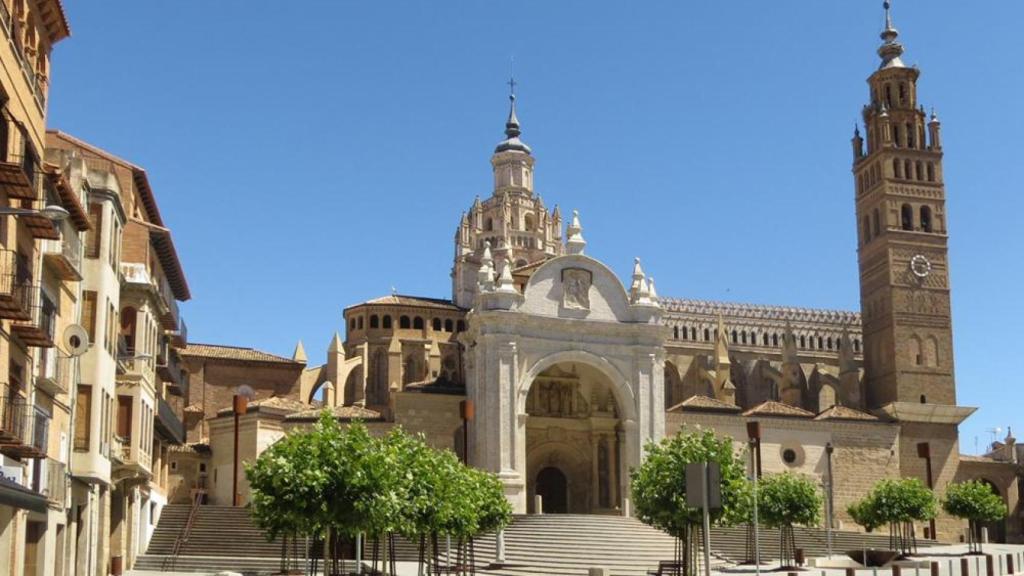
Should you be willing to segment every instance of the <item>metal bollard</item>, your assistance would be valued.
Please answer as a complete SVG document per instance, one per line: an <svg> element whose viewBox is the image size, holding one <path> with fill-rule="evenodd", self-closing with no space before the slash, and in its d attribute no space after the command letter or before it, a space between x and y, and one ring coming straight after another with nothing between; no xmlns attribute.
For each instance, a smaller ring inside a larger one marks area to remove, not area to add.
<svg viewBox="0 0 1024 576"><path fill-rule="evenodd" d="M590 567L588 570L588 576L608 576L608 572L606 568L600 567Z"/></svg>
<svg viewBox="0 0 1024 576"><path fill-rule="evenodd" d="M940 576L940 568L938 562L932 561L930 564L930 576ZM948 576L952 576L951 574Z"/></svg>
<svg viewBox="0 0 1024 576"><path fill-rule="evenodd" d="M1014 561L1013 554L1006 554L1006 574L1010 575L1015 573L1014 570Z"/></svg>
<svg viewBox="0 0 1024 576"><path fill-rule="evenodd" d="M985 554L985 562L986 576L995 576L995 568L993 560L993 556L990 554Z"/></svg>
<svg viewBox="0 0 1024 576"><path fill-rule="evenodd" d="M854 568L846 568L846 573L845 571L846 576L856 576Z"/></svg>
<svg viewBox="0 0 1024 576"><path fill-rule="evenodd" d="M534 513L539 515L543 513L543 509L542 505L543 503L543 499L541 495L535 495L534 500Z"/></svg>
<svg viewBox="0 0 1024 576"><path fill-rule="evenodd" d="M901 571L902 573L901 567L897 565L893 565L895 566L892 566L892 576L901 576Z"/></svg>
<svg viewBox="0 0 1024 576"><path fill-rule="evenodd" d="M970 573L970 568L968 558L961 558L960 576L968 576Z"/></svg>

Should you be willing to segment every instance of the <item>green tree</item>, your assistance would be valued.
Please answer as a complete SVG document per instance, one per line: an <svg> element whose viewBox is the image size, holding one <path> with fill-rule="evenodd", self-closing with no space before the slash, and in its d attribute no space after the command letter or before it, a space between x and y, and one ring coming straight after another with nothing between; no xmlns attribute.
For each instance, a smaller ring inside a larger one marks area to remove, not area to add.
<svg viewBox="0 0 1024 576"><path fill-rule="evenodd" d="M722 508L711 512L712 523L723 525L729 524L744 516L736 507L743 506L744 494L749 493L742 460L736 452L730 437L718 438L709 430L691 432L684 429L673 437L663 439L660 443L649 443L646 447L647 456L640 467L632 471L631 488L638 518L648 524L664 531L681 541L682 558L676 558L683 563L686 575L695 573L699 536L698 526L702 524L702 510L689 507L686 502L687 485L685 475L686 463L717 462L721 470Z"/></svg>
<svg viewBox="0 0 1024 576"><path fill-rule="evenodd" d="M982 553L982 545L979 536L981 523L1001 520L1007 516L1007 508L1001 497L993 491L989 485L981 481L972 480L950 485L942 502L943 509L951 515L969 521L969 545L971 552Z"/></svg>
<svg viewBox="0 0 1024 576"><path fill-rule="evenodd" d="M937 508L937 501L933 492L917 478L904 478L902 479L886 479L879 481L863 499L850 506L848 510L855 522L869 530L885 525L889 526L891 548L903 555L910 554L917 550L913 526L914 521L926 521L934 518Z"/></svg>
<svg viewBox="0 0 1024 576"><path fill-rule="evenodd" d="M320 537L330 522L325 495L329 491L333 474L322 451L338 433L337 424L331 421L320 420L311 431L289 434L263 452L256 461L246 465L245 471L251 491L250 513L256 525L262 529L270 540L282 538L284 549L282 571L289 568L287 539L302 536Z"/></svg>
<svg viewBox="0 0 1024 576"><path fill-rule="evenodd" d="M783 567L792 566L795 547L795 539L793 527L796 525L813 526L820 522L820 515L823 504L823 498L816 485L812 480L804 476L788 473L765 476L758 484L758 498L759 516L766 526L780 529L780 562Z"/></svg>

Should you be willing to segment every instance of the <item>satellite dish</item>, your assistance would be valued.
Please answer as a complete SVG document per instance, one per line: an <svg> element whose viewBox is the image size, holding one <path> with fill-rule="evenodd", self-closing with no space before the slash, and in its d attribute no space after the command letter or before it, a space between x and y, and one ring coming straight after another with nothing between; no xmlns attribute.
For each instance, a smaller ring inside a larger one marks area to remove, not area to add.
<svg viewBox="0 0 1024 576"><path fill-rule="evenodd" d="M69 357L76 357L80 356L86 352L90 344L88 333L84 327L78 324L71 324L64 330L63 337L63 343Z"/></svg>

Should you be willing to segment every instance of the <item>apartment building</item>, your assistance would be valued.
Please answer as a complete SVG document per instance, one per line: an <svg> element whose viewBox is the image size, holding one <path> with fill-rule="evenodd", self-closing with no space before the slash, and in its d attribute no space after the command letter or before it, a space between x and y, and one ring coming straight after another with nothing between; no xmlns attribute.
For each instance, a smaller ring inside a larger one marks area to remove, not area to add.
<svg viewBox="0 0 1024 576"><path fill-rule="evenodd" d="M71 34L59 0L0 0L0 229L0 574L54 574L53 566L63 564L66 551L63 544L67 531L67 490L68 436L73 400L69 394L75 363L59 339L67 326L77 321L81 272L80 234L88 225L80 198L54 166L43 163L50 57L53 46Z"/></svg>
<svg viewBox="0 0 1024 576"><path fill-rule="evenodd" d="M182 401L173 399L187 393L188 380L176 351L187 343L187 330L177 304L191 296L170 232L165 226L144 169L65 133L52 131L47 134L48 156L67 169L73 183L88 192L88 229L84 243L81 322L92 344L80 359L80 377L77 383L72 465L72 501L75 529L75 574L105 574L130 569L137 555L143 553L168 495L168 447L183 444Z"/></svg>

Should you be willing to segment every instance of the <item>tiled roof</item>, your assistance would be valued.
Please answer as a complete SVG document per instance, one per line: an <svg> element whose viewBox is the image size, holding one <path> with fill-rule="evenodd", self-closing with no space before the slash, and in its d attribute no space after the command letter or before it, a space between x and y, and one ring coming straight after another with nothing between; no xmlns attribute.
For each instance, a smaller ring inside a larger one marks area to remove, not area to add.
<svg viewBox="0 0 1024 576"><path fill-rule="evenodd" d="M719 411L724 412L740 412L741 408L731 404L703 395L695 395L672 407L667 411L671 412L685 410Z"/></svg>
<svg viewBox="0 0 1024 576"><path fill-rule="evenodd" d="M815 417L815 420L842 420L865 421L879 421L879 418L871 414L859 410L844 406L839 405L835 405L825 410Z"/></svg>
<svg viewBox="0 0 1024 576"><path fill-rule="evenodd" d="M423 297L393 294L372 299L362 303L351 306L349 308L366 304L375 305L391 305L433 308L457 311L462 310L450 300L444 299Z"/></svg>
<svg viewBox="0 0 1024 576"><path fill-rule="evenodd" d="M743 413L744 416L776 416L785 417L812 418L816 415L806 410L776 401L766 401L750 409Z"/></svg>
<svg viewBox="0 0 1024 576"><path fill-rule="evenodd" d="M350 406L336 406L329 409L330 413L337 419L348 420L356 419L369 421L382 420L383 416L380 412L360 406L352 405ZM297 420L301 421L316 420L325 409L321 407L297 412L286 417L286 419L292 421Z"/></svg>
<svg viewBox="0 0 1024 576"><path fill-rule="evenodd" d="M249 402L247 408L247 412L271 412L288 413L295 412L307 409L309 405L293 399L281 397L273 397ZM233 407L228 407L218 410L217 415L220 416L232 413Z"/></svg>
<svg viewBox="0 0 1024 576"><path fill-rule="evenodd" d="M243 361L291 364L298 366L302 364L291 359L250 348L232 346L209 344L190 343L180 352L186 356Z"/></svg>
<svg viewBox="0 0 1024 576"><path fill-rule="evenodd" d="M989 456L973 455L961 454L959 458L962 461L993 464L1006 463L996 460Z"/></svg>
<svg viewBox="0 0 1024 576"><path fill-rule="evenodd" d="M792 321L797 322L812 322L847 325L854 329L859 328L861 321L859 312L850 311L738 303L663 297L659 300L668 313L685 313L712 316L737 317L753 319Z"/></svg>

